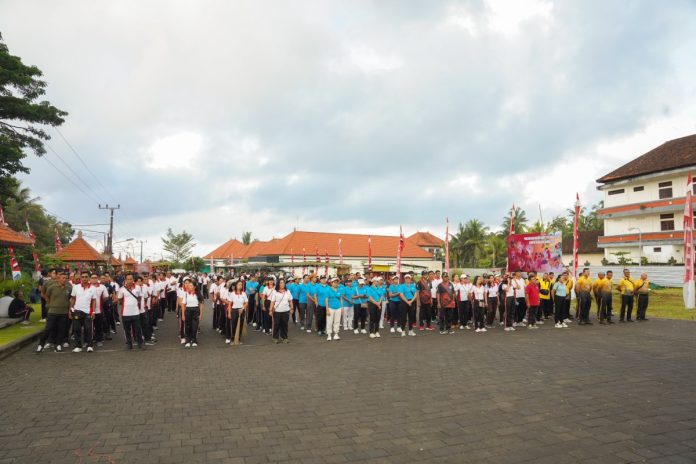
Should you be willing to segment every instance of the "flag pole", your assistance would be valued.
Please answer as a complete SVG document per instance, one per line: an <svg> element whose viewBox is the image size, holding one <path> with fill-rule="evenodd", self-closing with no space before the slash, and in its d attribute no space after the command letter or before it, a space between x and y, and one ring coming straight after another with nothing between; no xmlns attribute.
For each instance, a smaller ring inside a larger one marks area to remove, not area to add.
<svg viewBox="0 0 696 464"><path fill-rule="evenodd" d="M692 188L693 181L691 172L688 177L683 221L684 237L684 255L683 259L684 263L683 296L684 304L686 309L693 309L696 307L695 294L696 290L694 286L694 259L693 236L693 230L694 226L693 221Z"/></svg>

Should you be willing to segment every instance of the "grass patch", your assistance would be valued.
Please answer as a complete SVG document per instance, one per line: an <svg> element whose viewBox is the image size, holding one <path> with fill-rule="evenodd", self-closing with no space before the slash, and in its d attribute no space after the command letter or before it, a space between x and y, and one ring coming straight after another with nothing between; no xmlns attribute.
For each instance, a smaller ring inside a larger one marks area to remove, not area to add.
<svg viewBox="0 0 696 464"><path fill-rule="evenodd" d="M649 302L646 315L647 319L654 318L660 318L696 321L696 310L688 310L684 308L683 297L683 290L680 288L665 288L651 291L649 297ZM616 322L619 318L621 305L620 296L616 290L613 294L613 305L612 310L613 318ZM637 308L637 300L635 300L632 316L635 320ZM596 315L597 307L593 299L591 313ZM574 315L575 307L573 302L572 312Z"/></svg>
<svg viewBox="0 0 696 464"><path fill-rule="evenodd" d="M34 311L30 315L30 325L15 324L7 328L0 329L0 346L3 346L27 335L30 334L42 331L44 329L45 323L39 321L41 317L41 308L40 304L33 304Z"/></svg>

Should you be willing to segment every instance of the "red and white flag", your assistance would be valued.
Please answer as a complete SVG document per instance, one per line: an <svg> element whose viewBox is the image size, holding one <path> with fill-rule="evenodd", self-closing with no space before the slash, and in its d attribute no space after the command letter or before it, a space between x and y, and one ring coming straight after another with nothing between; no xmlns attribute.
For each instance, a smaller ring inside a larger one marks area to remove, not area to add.
<svg viewBox="0 0 696 464"><path fill-rule="evenodd" d="M318 275L318 263L320 262L320 258L318 248L319 247L315 246L316 257L316 261L314 273L316 275Z"/></svg>
<svg viewBox="0 0 696 464"><path fill-rule="evenodd" d="M578 251L579 247L578 242L578 225L580 209L580 202L578 193L576 193L575 213L574 217L573 232L573 278L577 278L578 260Z"/></svg>
<svg viewBox="0 0 696 464"><path fill-rule="evenodd" d="M372 273L372 257L371 240L371 236L368 236L368 272Z"/></svg>
<svg viewBox="0 0 696 464"><path fill-rule="evenodd" d="M55 252L58 253L62 250L62 245L60 240L60 236L59 236L57 224L55 225L54 226L54 234L55 248Z"/></svg>
<svg viewBox="0 0 696 464"><path fill-rule="evenodd" d="M683 223L684 237L684 255L683 259L684 263L683 296L685 307L688 309L694 309L696 306L695 297L694 274L694 262L693 231L694 227L693 220L692 189L692 175L688 174L687 189L685 203Z"/></svg>
<svg viewBox="0 0 696 464"><path fill-rule="evenodd" d="M41 269L37 253L35 247L34 243L32 243L32 254L35 267L35 271L38 275L39 274L41 273ZM26 222L27 231L30 237L34 242L36 238L36 236L31 229L28 220L28 218L25 218Z"/></svg>
<svg viewBox="0 0 696 464"><path fill-rule="evenodd" d="M513 203L511 211L511 215L509 229L509 235L514 235L515 233L516 212L517 210L516 206Z"/></svg>
<svg viewBox="0 0 696 464"><path fill-rule="evenodd" d="M325 248L325 276L329 277L328 276L328 269L329 257L328 252Z"/></svg>
<svg viewBox="0 0 696 464"><path fill-rule="evenodd" d="M303 255L303 263L306 263L306 249L303 247L302 251ZM306 275L307 271L307 267L305 265L303 268L303 276Z"/></svg>
<svg viewBox="0 0 696 464"><path fill-rule="evenodd" d="M15 281L20 279L21 275L21 271L15 256L14 250L12 246L8 246L8 252L10 259L12 278Z"/></svg>
<svg viewBox="0 0 696 464"><path fill-rule="evenodd" d="M404 236L403 233L402 226L400 226L400 234L399 241L397 249L396 268L396 274L399 278L399 282L401 282L401 268L402 252L405 246Z"/></svg>
<svg viewBox="0 0 696 464"><path fill-rule="evenodd" d="M450 269L449 248L449 223L448 218L446 218L445 245L445 270L449 275Z"/></svg>
<svg viewBox="0 0 696 464"><path fill-rule="evenodd" d="M338 240L338 244L339 262L341 264L343 264L343 260L342 245L342 240L340 237Z"/></svg>

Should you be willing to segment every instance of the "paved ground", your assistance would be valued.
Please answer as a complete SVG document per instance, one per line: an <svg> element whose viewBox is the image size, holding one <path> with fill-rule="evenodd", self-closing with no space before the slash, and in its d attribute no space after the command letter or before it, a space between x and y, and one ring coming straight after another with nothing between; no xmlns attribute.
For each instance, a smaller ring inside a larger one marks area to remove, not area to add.
<svg viewBox="0 0 696 464"><path fill-rule="evenodd" d="M538 331L440 334L401 338L387 336L378 341L347 333L341 342L330 342L291 330L291 345L271 346L269 337L253 333L243 347L229 348L210 329L209 311L200 348L186 350L177 343L170 314L160 332L161 344L144 352L127 352L116 342L93 354L47 353L36 355L28 348L0 362L0 463L152 463L203 462L236 463L292 462L313 463L372 462L526 462L559 464L569 462L696 462L696 323L660 320L607 327L598 325L559 330L546 325Z"/></svg>

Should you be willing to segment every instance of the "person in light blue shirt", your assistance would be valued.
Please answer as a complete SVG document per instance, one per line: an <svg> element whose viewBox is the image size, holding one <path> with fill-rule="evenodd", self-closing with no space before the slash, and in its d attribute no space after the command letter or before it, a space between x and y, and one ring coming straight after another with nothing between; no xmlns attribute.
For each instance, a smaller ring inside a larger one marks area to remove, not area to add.
<svg viewBox="0 0 696 464"><path fill-rule="evenodd" d="M331 286L326 289L325 293L326 318L327 341L331 341L333 336L333 340L340 340L339 332L343 308L342 302L343 294L339 288L340 279L338 277L334 277L331 281Z"/></svg>
<svg viewBox="0 0 696 464"><path fill-rule="evenodd" d="M353 290L351 286L351 283L346 275L345 279L345 283L339 284L339 289L341 293L343 310L342 315L342 320L343 330L349 330L349 325L352 326L353 322L353 316L354 312L353 305Z"/></svg>
<svg viewBox="0 0 696 464"><path fill-rule="evenodd" d="M400 314L400 306L401 298L400 300L401 287L399 283L399 276L395 275L391 278L391 283L388 287L388 299L387 316L390 327L390 332L395 334L395 325L397 333L403 333L400 324L402 318Z"/></svg>
<svg viewBox="0 0 696 464"><path fill-rule="evenodd" d="M316 314L317 322L317 331L319 335L326 335L326 324L327 310L326 308L327 294L329 287L326 282L328 277L322 275L319 279L319 284L315 286L315 292L317 304Z"/></svg>
<svg viewBox="0 0 696 464"><path fill-rule="evenodd" d="M312 320L315 319L319 323L318 313L317 286L318 288L317 277L314 273L309 277L309 281L305 286L305 296L307 299L307 303L305 324L305 328L309 334L311 333L312 327ZM319 332L318 325L317 326L317 332Z"/></svg>
<svg viewBox="0 0 696 464"><path fill-rule="evenodd" d="M300 282L300 276L293 276L291 280L288 280L287 288L290 292L293 300L293 305L294 311L292 311L292 319L294 324L297 325L297 319L295 318L300 316L297 316L299 306Z"/></svg>
<svg viewBox="0 0 696 464"><path fill-rule="evenodd" d="M301 283L297 284L298 298L298 306L300 314L299 313L300 330L305 330L306 322L307 300L307 286L309 282L309 277L306 275L304 275ZM311 333L311 322L309 325Z"/></svg>
<svg viewBox="0 0 696 464"><path fill-rule="evenodd" d="M366 287L365 294L367 298L367 302L369 313L369 326L370 338L380 338L379 329L382 310L382 305L383 295L381 290L379 287L379 278L376 277L372 279L372 286Z"/></svg>
<svg viewBox="0 0 696 464"><path fill-rule="evenodd" d="M355 334L361 333L366 334L366 324L368 307L367 291L370 287L365 285L365 279L359 278L357 286L351 288L352 301L353 305L353 316L352 325Z"/></svg>
<svg viewBox="0 0 696 464"><path fill-rule="evenodd" d="M411 274L406 274L404 277L404 283L400 285L400 308L402 336L406 336L406 329L405 324L408 319L408 336L415 336L416 334L414 330L416 325L416 297L417 293L416 286L413 282Z"/></svg>
<svg viewBox="0 0 696 464"><path fill-rule="evenodd" d="M246 282L245 289L248 299L247 316L246 320L252 322L254 328L261 324L260 323L261 318L260 311L258 311L257 298L256 298L259 286L256 275L252 275L249 281Z"/></svg>

